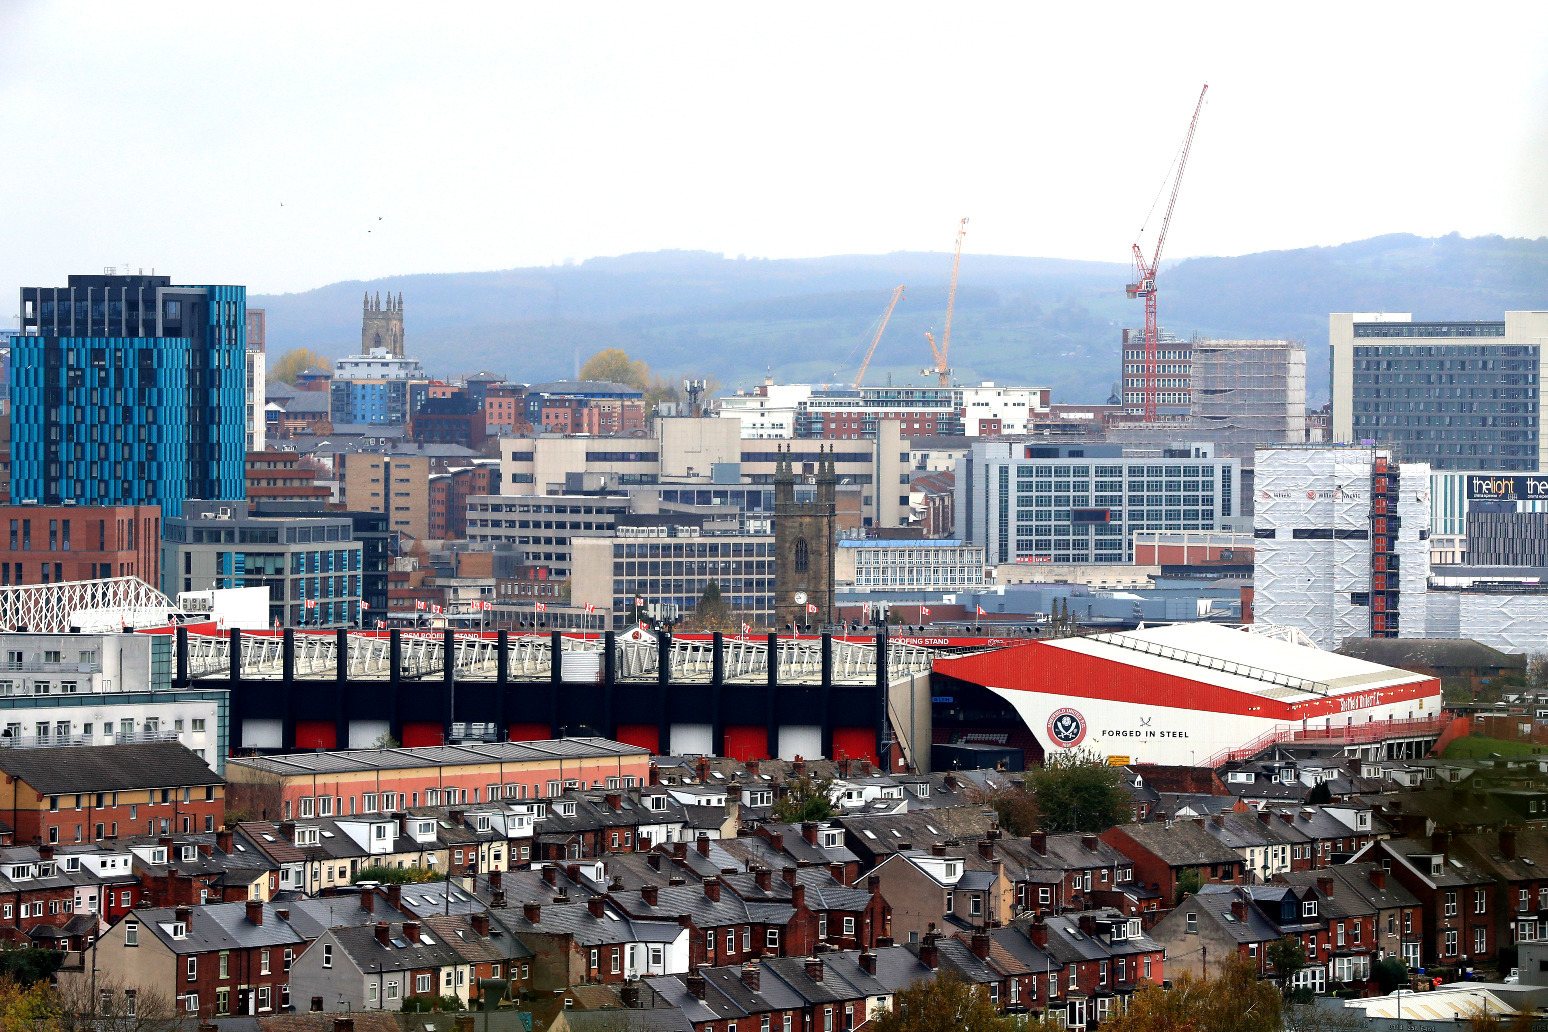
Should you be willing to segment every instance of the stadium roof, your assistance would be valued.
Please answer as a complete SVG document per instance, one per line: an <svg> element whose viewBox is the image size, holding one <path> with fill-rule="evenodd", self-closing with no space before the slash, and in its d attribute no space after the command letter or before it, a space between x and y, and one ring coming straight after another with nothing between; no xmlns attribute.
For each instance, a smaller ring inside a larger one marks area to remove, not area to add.
<svg viewBox="0 0 1548 1032"><path fill-rule="evenodd" d="M1128 665L1139 665L1165 674L1288 703L1358 690L1362 692L1426 681L1430 677L1307 646L1210 623L1169 624L1130 631L1046 641L1047 646Z"/></svg>
<svg viewBox="0 0 1548 1032"><path fill-rule="evenodd" d="M648 749L601 738L584 737L539 741L376 749L360 749L231 758L228 763L283 775L301 775L471 764L648 755Z"/></svg>

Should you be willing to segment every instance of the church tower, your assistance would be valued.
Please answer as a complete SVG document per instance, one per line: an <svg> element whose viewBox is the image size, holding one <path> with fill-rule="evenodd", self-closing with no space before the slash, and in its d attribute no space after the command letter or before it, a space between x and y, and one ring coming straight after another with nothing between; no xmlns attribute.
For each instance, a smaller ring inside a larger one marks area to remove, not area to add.
<svg viewBox="0 0 1548 1032"><path fill-rule="evenodd" d="M362 331L362 355L368 354L374 348L386 348L392 357L404 358L403 301L401 291L395 300L390 292L384 306L379 292L374 299L368 291L364 299Z"/></svg>
<svg viewBox="0 0 1548 1032"><path fill-rule="evenodd" d="M824 453L820 444L812 482L816 488L816 500L797 502L795 496L796 474L790 445L781 448L774 478L775 497L774 524L776 547L775 570L775 629L788 633L791 624L815 632L825 624L835 622L836 468L831 451Z"/></svg>

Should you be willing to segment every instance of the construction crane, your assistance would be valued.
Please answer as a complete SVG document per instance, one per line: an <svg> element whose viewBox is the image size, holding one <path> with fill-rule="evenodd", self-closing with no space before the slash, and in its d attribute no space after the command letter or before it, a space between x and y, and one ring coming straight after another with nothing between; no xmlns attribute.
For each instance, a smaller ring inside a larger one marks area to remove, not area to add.
<svg viewBox="0 0 1548 1032"><path fill-rule="evenodd" d="M921 370L926 375L932 371L937 374L939 387L950 387L951 373L948 362L951 327L963 240L969 219L964 216L960 222L959 229L956 239L952 272L948 296L948 305L941 343L938 347L931 332L925 333L935 362L933 370Z"/></svg>
<svg viewBox="0 0 1548 1032"><path fill-rule="evenodd" d="M1143 418L1146 423L1157 421L1158 393L1158 334L1156 273L1175 206L1208 86L1204 84L1177 160L1177 169L1168 204L1157 235L1153 256L1147 261L1138 239L1132 246L1133 280L1125 287L1128 298L1143 297L1145 304L1145 323L1143 345Z"/></svg>
<svg viewBox="0 0 1548 1032"><path fill-rule="evenodd" d="M854 379L853 386L858 389L862 381L895 307L904 296L905 286L901 285L894 289L891 300L883 316L856 375Z"/></svg>

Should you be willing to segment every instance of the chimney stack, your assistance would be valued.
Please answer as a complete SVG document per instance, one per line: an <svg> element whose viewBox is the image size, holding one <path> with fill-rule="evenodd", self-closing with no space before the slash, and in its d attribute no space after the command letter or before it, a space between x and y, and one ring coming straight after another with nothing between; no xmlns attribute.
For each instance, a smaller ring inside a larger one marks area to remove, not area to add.
<svg viewBox="0 0 1548 1032"><path fill-rule="evenodd" d="M333 1024L333 1032L354 1032L354 1022L352 1017L335 1017Z"/></svg>
<svg viewBox="0 0 1548 1032"><path fill-rule="evenodd" d="M944 843L936 842L931 845L930 851L932 856L942 857L946 856L947 850Z"/></svg>
<svg viewBox="0 0 1548 1032"><path fill-rule="evenodd" d="M1316 885L1319 892L1326 896L1331 896L1333 889L1333 878L1329 875L1319 875L1316 880Z"/></svg>
<svg viewBox="0 0 1548 1032"><path fill-rule="evenodd" d="M607 805L610 809L616 812L622 810L622 797L621 793L607 793L604 798Z"/></svg>
<svg viewBox="0 0 1548 1032"><path fill-rule="evenodd" d="M1516 856L1516 836L1514 828L1502 828L1499 833L1499 846L1501 854L1508 860L1514 860Z"/></svg>
<svg viewBox="0 0 1548 1032"><path fill-rule="evenodd" d="M1039 855L1046 855L1047 852L1046 833L1041 831L1036 831L1029 834L1029 844L1031 849Z"/></svg>
<svg viewBox="0 0 1548 1032"><path fill-rule="evenodd" d="M791 905L798 910L804 907L804 903L805 885L793 884L791 890Z"/></svg>
<svg viewBox="0 0 1548 1032"><path fill-rule="evenodd" d="M374 932L376 940L383 946L390 947L390 930L388 924L384 922L378 922L375 926Z"/></svg>
<svg viewBox="0 0 1548 1032"><path fill-rule="evenodd" d="M1246 901L1239 898L1234 898L1231 903L1231 910L1234 917L1240 922L1246 923L1247 918L1247 910Z"/></svg>
<svg viewBox="0 0 1548 1032"><path fill-rule="evenodd" d="M755 778L759 776L759 760L755 758L746 761L744 765L747 774Z"/></svg>
<svg viewBox="0 0 1548 1032"><path fill-rule="evenodd" d="M289 922L290 912L288 908L277 908L275 912L277 919L287 923Z"/></svg>
<svg viewBox="0 0 1548 1032"><path fill-rule="evenodd" d="M697 850L701 856L708 857L710 853L710 841L707 834L702 833L698 835L696 842Z"/></svg>
<svg viewBox="0 0 1548 1032"><path fill-rule="evenodd" d="M706 991L706 984L704 976L695 969L687 975L686 984L687 988L691 995L701 1001L705 999Z"/></svg>
<svg viewBox="0 0 1548 1032"><path fill-rule="evenodd" d="M420 942L420 926L418 922L412 921L404 921L401 927L405 938L414 943Z"/></svg>
<svg viewBox="0 0 1548 1032"><path fill-rule="evenodd" d="M290 843L294 842L296 825L294 821L282 821L278 827L281 837Z"/></svg>
<svg viewBox="0 0 1548 1032"><path fill-rule="evenodd" d="M487 876L489 888L493 890L501 889L503 882L502 872L497 870L488 872Z"/></svg>
<svg viewBox="0 0 1548 1032"><path fill-rule="evenodd" d="M523 906L523 913L526 920L534 924L539 923L541 918L541 904L536 901L528 901Z"/></svg>
<svg viewBox="0 0 1548 1032"><path fill-rule="evenodd" d="M557 865L549 864L544 866L542 873L543 880L551 886L557 886Z"/></svg>
<svg viewBox="0 0 1548 1032"><path fill-rule="evenodd" d="M174 911L174 920L186 925L191 922L192 910L190 906L177 906Z"/></svg>
<svg viewBox="0 0 1548 1032"><path fill-rule="evenodd" d="M797 882L797 869L794 867L785 867L781 869L781 878L788 884L794 886Z"/></svg>
<svg viewBox="0 0 1548 1032"><path fill-rule="evenodd" d="M1094 835L1084 835L1081 840L1082 844L1086 850L1093 853L1097 852L1099 841L1098 837Z"/></svg>
<svg viewBox="0 0 1548 1032"><path fill-rule="evenodd" d="M486 937L489 935L490 921L490 915L486 912L471 915L470 920L475 933L481 937Z"/></svg>
<svg viewBox="0 0 1548 1032"><path fill-rule="evenodd" d="M980 855L984 860L989 861L993 860L995 855L994 842L989 839L983 839L978 842L978 851Z"/></svg>
<svg viewBox="0 0 1548 1032"><path fill-rule="evenodd" d="M604 899L600 896L594 896L589 899L587 904L588 910L593 918L601 919L604 915Z"/></svg>
<svg viewBox="0 0 1548 1032"><path fill-rule="evenodd" d="M713 902L718 902L720 898L720 883L718 878L713 877L703 880L703 890L707 898Z"/></svg>
<svg viewBox="0 0 1548 1032"><path fill-rule="evenodd" d="M261 901L255 900L250 900L246 902L245 915L248 922L255 925L262 925L263 921L263 905Z"/></svg>
<svg viewBox="0 0 1548 1032"><path fill-rule="evenodd" d="M818 824L815 822L808 821L801 824L801 832L804 839L810 844L814 846L818 844Z"/></svg>
<svg viewBox="0 0 1548 1032"><path fill-rule="evenodd" d="M775 850L783 850L783 836L781 832L769 832L768 839Z"/></svg>
<svg viewBox="0 0 1548 1032"><path fill-rule="evenodd" d="M820 983L823 981L823 963L820 958L810 957L805 960L805 972L808 977L814 981Z"/></svg>
<svg viewBox="0 0 1548 1032"><path fill-rule="evenodd" d="M761 980L760 968L754 963L745 963L741 969L741 980L746 987L753 992L759 992Z"/></svg>
<svg viewBox="0 0 1548 1032"><path fill-rule="evenodd" d="M990 956L990 936L982 928L973 932L970 941L970 948L974 955L985 960Z"/></svg>
<svg viewBox="0 0 1548 1032"><path fill-rule="evenodd" d="M754 872L756 886L762 890L767 891L771 890L772 878L771 872L767 868L759 867Z"/></svg>
<svg viewBox="0 0 1548 1032"><path fill-rule="evenodd" d="M918 955L920 962L933 971L939 967L939 952L934 933L927 935L921 944Z"/></svg>
<svg viewBox="0 0 1548 1032"><path fill-rule="evenodd" d="M359 894L359 900L361 908L369 913L373 913L376 893L374 886L370 885L362 885Z"/></svg>
<svg viewBox="0 0 1548 1032"><path fill-rule="evenodd" d="M654 907L658 905L659 893L659 888L654 885L644 885L640 890L642 899L645 904Z"/></svg>
<svg viewBox="0 0 1548 1032"><path fill-rule="evenodd" d="M230 854L233 850L233 832L228 829L223 829L215 832L215 843L217 848L223 853Z"/></svg>
<svg viewBox="0 0 1548 1032"><path fill-rule="evenodd" d="M858 958L858 962L861 969L870 975L875 976L877 969L877 955L872 952L862 952Z"/></svg>
<svg viewBox="0 0 1548 1032"><path fill-rule="evenodd" d="M1046 949L1047 943L1047 925L1040 912L1034 917L1027 930L1027 934L1031 942L1040 949Z"/></svg>
<svg viewBox="0 0 1548 1032"><path fill-rule="evenodd" d="M1386 886L1386 871L1378 866L1371 869L1370 874L1370 880L1374 888L1381 890L1385 890Z"/></svg>

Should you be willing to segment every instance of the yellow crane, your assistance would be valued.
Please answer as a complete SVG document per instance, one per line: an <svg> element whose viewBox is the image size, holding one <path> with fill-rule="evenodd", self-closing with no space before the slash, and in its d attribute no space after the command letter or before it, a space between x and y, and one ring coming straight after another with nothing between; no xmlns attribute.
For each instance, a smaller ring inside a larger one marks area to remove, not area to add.
<svg viewBox="0 0 1548 1032"><path fill-rule="evenodd" d="M896 306L904 296L905 286L901 285L894 289L891 300L883 316L856 375L852 386L859 388L885 329Z"/></svg>
<svg viewBox="0 0 1548 1032"><path fill-rule="evenodd" d="M963 217L960 222L956 240L952 272L948 296L948 304L941 343L937 346L932 333L925 333L935 362L934 369L921 371L926 374L933 372L937 373L939 386L950 387L951 373L948 362L951 327L963 240L965 236L968 217Z"/></svg>

